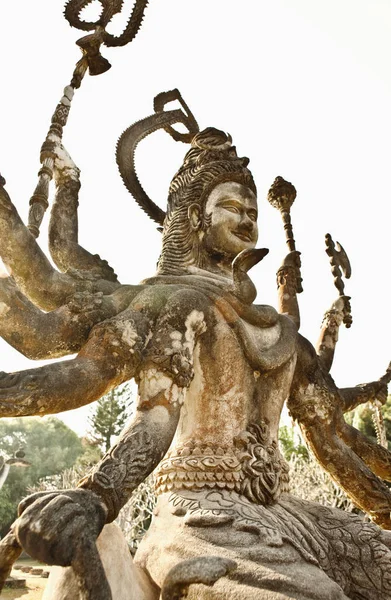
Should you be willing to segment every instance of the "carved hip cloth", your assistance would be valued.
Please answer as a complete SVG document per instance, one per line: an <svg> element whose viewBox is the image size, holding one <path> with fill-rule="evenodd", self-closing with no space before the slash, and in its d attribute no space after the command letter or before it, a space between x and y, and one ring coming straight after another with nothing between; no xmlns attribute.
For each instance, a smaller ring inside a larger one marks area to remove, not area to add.
<svg viewBox="0 0 391 600"><path fill-rule="evenodd" d="M370 523L364 523L359 516L301 500L284 493L276 504L265 506L255 504L234 491L216 489L186 490L162 494L159 498L154 519L136 554L135 560L160 587L172 566L187 559L202 556L218 556L235 560L237 568L218 580L212 588L199 584L190 586L189 599L195 600L332 600L391 600L391 534Z"/></svg>

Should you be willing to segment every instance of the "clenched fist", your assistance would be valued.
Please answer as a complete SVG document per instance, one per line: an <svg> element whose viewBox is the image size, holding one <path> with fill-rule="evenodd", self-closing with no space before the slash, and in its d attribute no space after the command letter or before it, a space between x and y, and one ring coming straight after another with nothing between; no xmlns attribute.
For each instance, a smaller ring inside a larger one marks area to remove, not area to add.
<svg viewBox="0 0 391 600"><path fill-rule="evenodd" d="M54 492L42 492L31 495L22 501L19 506L19 517L14 525L14 532L21 546L34 558L45 563L63 566L70 566L80 555L84 548L89 547L93 544L100 533L105 523L107 510L104 504L95 493L88 490L77 489Z"/></svg>

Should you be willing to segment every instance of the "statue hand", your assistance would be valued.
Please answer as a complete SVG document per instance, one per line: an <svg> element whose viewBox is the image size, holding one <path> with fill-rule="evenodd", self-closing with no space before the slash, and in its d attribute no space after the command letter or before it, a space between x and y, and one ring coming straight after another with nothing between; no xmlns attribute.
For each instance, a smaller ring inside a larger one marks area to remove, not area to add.
<svg viewBox="0 0 391 600"><path fill-rule="evenodd" d="M286 255L279 270L277 274L278 287L284 285L293 286L296 292L302 291L301 281L302 283L301 270L301 260L300 255L302 254L298 251L292 251Z"/></svg>
<svg viewBox="0 0 391 600"><path fill-rule="evenodd" d="M373 400L379 402L383 405L386 403L388 396L388 387L387 383L381 380L377 381L376 381L369 384L373 387L373 393L374 397Z"/></svg>
<svg viewBox="0 0 391 600"><path fill-rule="evenodd" d="M388 395L387 382L383 381L381 379L371 382L357 385L357 387L361 389L365 396L364 400L361 402L365 402L380 403L382 406L386 403Z"/></svg>
<svg viewBox="0 0 391 600"><path fill-rule="evenodd" d="M341 325L341 323L345 323L346 327L350 327L353 321L351 313L352 311L350 303L350 296L339 296L333 303L330 310L333 311L338 321L338 325Z"/></svg>
<svg viewBox="0 0 391 600"><path fill-rule="evenodd" d="M105 304L103 298L103 292L97 292L95 293L86 291L88 292L78 292L73 295L68 302L62 309L70 312L71 316L72 322L76 320L81 325L93 326L97 322L102 321L111 316L111 312Z"/></svg>
<svg viewBox="0 0 391 600"><path fill-rule="evenodd" d="M296 269L300 269L301 265L301 257L300 259L301 253L298 251L292 251L287 254L284 259L282 263L281 267L293 267Z"/></svg>
<svg viewBox="0 0 391 600"><path fill-rule="evenodd" d="M63 566L70 566L80 552L82 544L96 540L105 523L107 511L106 507L96 494L90 490L77 489L55 492L41 492L30 495L19 504L19 517L13 526L17 540L24 549L34 558L45 563Z"/></svg>
<svg viewBox="0 0 391 600"><path fill-rule="evenodd" d="M76 165L67 151L62 144L59 142L53 144L52 151L54 158L54 177L57 184L64 183L71 180L79 182L80 170Z"/></svg>
<svg viewBox="0 0 391 600"><path fill-rule="evenodd" d="M350 296L337 296L339 297L335 300L331 306L331 310L335 310L336 312L340 314L342 320L343 319L348 315L350 315L351 310L350 300Z"/></svg>

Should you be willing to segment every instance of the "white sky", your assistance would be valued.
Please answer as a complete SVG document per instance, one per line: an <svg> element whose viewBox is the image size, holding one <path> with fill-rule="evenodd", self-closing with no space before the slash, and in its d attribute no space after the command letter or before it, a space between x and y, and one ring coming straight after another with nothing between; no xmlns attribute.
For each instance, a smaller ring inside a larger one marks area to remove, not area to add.
<svg viewBox="0 0 391 600"><path fill-rule="evenodd" d="M86 78L74 101L63 142L82 171L82 189L80 197L80 243L108 260L124 283L134 283L154 272L161 238L153 223L136 206L119 177L114 157L116 139L128 125L152 113L153 96L178 86L202 128L211 125L230 132L240 155L248 156L258 188L260 211L260 246L270 247L270 255L251 272L258 289L258 302L276 305L275 273L286 251L281 217L264 199L277 174L294 183L299 193L291 213L297 247L302 253L304 292L300 298L303 334L315 343L323 313L336 295L324 247L324 233L329 232L346 247L354 271L345 291L352 296L353 327L342 331L332 372L340 387L379 377L391 359L389 306L391 289L389 273L390 249L389 245L391 188L389 175L391 128L391 3L387 0L232 0L151 0L141 31L132 45L102 51L114 67L104 75ZM74 43L84 33L71 29L62 15L62 0L20 0L1 3L0 171L7 180L7 189L23 218L27 220L28 202L36 184L40 145L44 139L52 113L69 79L80 52ZM187 147L172 141L163 131L144 140L136 157L139 176L150 195L164 208L169 180L179 165ZM36 366L0 340L0 370L13 371ZM66 414L66 422L82 433L88 408ZM125 2L125 10L117 26L128 17L133 2ZM45 248L45 220L40 241Z"/></svg>

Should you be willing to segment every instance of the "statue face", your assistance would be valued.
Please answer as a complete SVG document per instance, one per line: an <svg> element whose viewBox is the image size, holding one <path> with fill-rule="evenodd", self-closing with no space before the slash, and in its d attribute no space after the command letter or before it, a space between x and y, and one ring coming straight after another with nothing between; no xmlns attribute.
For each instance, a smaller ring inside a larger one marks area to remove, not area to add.
<svg viewBox="0 0 391 600"><path fill-rule="evenodd" d="M205 206L205 215L210 221L202 239L202 248L210 255L218 255L233 258L243 250L255 247L258 237L257 218L258 214L256 197L252 190L243 185L236 182L226 182L218 185L214 188L209 196Z"/></svg>

